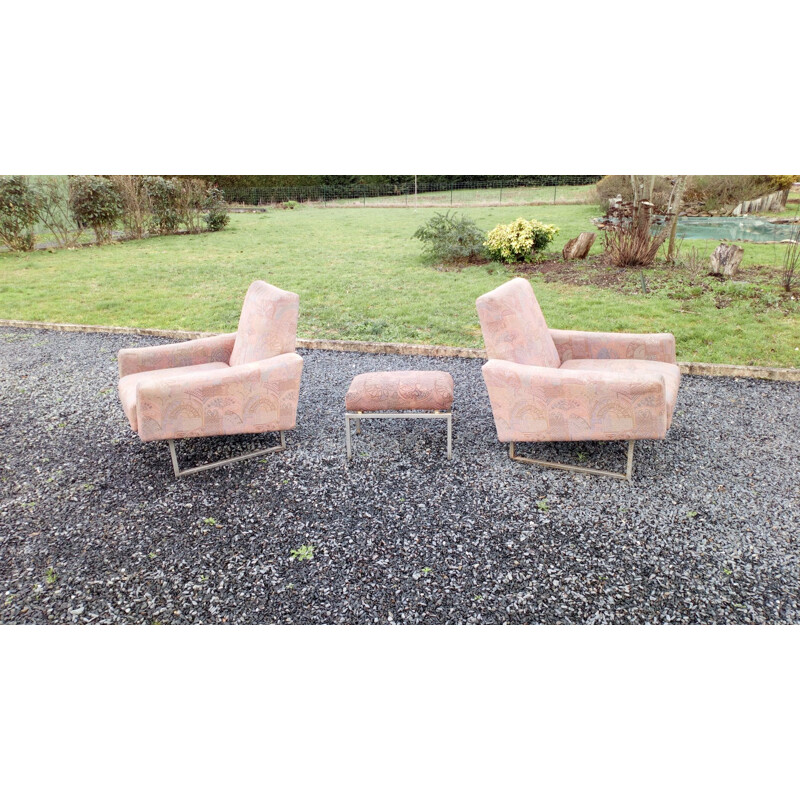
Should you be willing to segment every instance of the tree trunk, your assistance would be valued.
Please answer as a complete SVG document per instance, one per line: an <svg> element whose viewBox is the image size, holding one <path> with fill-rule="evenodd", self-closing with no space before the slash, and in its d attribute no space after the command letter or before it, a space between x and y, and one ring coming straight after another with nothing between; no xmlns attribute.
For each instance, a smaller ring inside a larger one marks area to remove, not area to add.
<svg viewBox="0 0 800 800"><path fill-rule="evenodd" d="M673 260L676 235L678 218L681 208L687 180L687 176L683 175L677 177L675 189L674 202L672 202L668 211L672 213L667 259L669 261Z"/></svg>
<svg viewBox="0 0 800 800"><path fill-rule="evenodd" d="M569 240L562 250L562 256L566 262L573 259L585 259L596 238L596 234L592 232L582 232L579 236Z"/></svg>
<svg viewBox="0 0 800 800"><path fill-rule="evenodd" d="M730 244L721 243L710 256L710 271L712 274L721 275L728 278L732 278L736 275L744 253L743 248Z"/></svg>

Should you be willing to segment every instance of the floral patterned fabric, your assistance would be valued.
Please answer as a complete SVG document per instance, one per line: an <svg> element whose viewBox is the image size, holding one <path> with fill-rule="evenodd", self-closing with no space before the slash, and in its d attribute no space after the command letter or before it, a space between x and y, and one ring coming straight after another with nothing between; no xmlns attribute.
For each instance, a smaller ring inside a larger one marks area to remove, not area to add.
<svg viewBox="0 0 800 800"><path fill-rule="evenodd" d="M488 357L517 363L556 368L560 366L561 360L529 281L522 278L515 278L477 299L476 304Z"/></svg>
<svg viewBox="0 0 800 800"><path fill-rule="evenodd" d="M619 375L606 370L558 369L517 364L508 361L490 360L482 368L489 395L499 440L503 442L656 439L664 438L668 425L668 416L664 376L647 370L637 374Z"/></svg>
<svg viewBox="0 0 800 800"><path fill-rule="evenodd" d="M489 361L482 368L500 441L563 441L664 438L673 418L681 374L675 363L675 341L672 334L636 334L549 330L527 279L514 279L476 300Z"/></svg>
<svg viewBox="0 0 800 800"><path fill-rule="evenodd" d="M280 354L292 352L296 349L296 335L299 307L299 296L294 293L282 290L261 280L251 283L244 301L234 346L229 361L231 367L263 360Z"/></svg>
<svg viewBox="0 0 800 800"><path fill-rule="evenodd" d="M230 333L172 344L138 348L121 349L118 354L118 366L120 379L130 374L148 371L222 362L228 365L237 334Z"/></svg>
<svg viewBox="0 0 800 800"><path fill-rule="evenodd" d="M345 398L346 410L356 412L415 410L429 410L450 411L453 403L453 379L449 373L441 371L393 371L360 374L353 379Z"/></svg>
<svg viewBox="0 0 800 800"><path fill-rule="evenodd" d="M303 359L295 353L299 297L262 281L254 281L245 296L238 332L167 345L120 350L118 358L120 379L119 390L121 403L132 428L144 441L287 430L295 426Z"/></svg>
<svg viewBox="0 0 800 800"><path fill-rule="evenodd" d="M144 441L250 433L291 429L295 426L303 359L294 352L238 366L171 375L154 373L138 382L136 389L137 433Z"/></svg>
<svg viewBox="0 0 800 800"><path fill-rule="evenodd" d="M213 363L163 369L146 372L134 372L121 378L118 386L119 394L123 409L134 431L138 431L137 398L137 393L139 385L151 380L178 379L201 372L205 373L217 370L230 368L227 363L214 362Z"/></svg>
<svg viewBox="0 0 800 800"><path fill-rule="evenodd" d="M641 359L676 364L675 338L671 333L647 334L591 332L549 329L562 362L575 359Z"/></svg>
<svg viewBox="0 0 800 800"><path fill-rule="evenodd" d="M673 412L676 404L680 380L680 370L677 365L658 361L651 361L639 359L579 359L567 361L562 364L561 370L576 370L589 371L602 370L610 374L624 378L628 376L646 377L650 375L662 376L665 386L665 399L667 415L667 428L671 424Z"/></svg>

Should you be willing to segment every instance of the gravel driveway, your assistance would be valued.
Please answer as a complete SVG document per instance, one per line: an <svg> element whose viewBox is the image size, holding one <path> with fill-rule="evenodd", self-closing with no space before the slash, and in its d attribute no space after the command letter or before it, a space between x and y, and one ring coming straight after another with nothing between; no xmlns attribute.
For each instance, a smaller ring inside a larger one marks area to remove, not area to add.
<svg viewBox="0 0 800 800"><path fill-rule="evenodd" d="M163 342L136 336L62 333L0 328L0 622L265 623L741 623L798 621L798 544L800 540L800 387L796 384L721 378L684 377L673 426L666 441L637 443L633 484L512 463L496 437L479 361L306 351L297 429L287 435L287 452L175 480L166 443L145 444L130 430L116 395L118 348ZM349 465L344 452L343 397L353 375L366 370L447 369L455 378L454 459L445 460L445 423L436 421L365 421ZM181 442L178 455L186 466L271 444L277 434ZM542 457L623 469L623 443L539 446ZM313 559L290 560L291 550L313 545Z"/></svg>

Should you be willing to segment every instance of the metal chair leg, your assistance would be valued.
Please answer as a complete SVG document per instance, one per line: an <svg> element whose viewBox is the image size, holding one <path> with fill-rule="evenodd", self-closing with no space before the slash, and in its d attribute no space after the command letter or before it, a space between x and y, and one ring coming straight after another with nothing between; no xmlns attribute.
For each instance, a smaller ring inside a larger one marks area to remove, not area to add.
<svg viewBox="0 0 800 800"><path fill-rule="evenodd" d="M509 455L512 460L520 462L581 473L610 477L623 480L632 481L634 446L636 440L630 440L628 443L626 472L620 473L584 467L580 467L566 464L522 457L515 454L515 442L509 442Z"/></svg>
<svg viewBox="0 0 800 800"><path fill-rule="evenodd" d="M169 447L173 469L175 477L180 477L232 463L252 458L259 456L282 451L286 449L285 436L285 432L280 430L280 444L270 448L261 449L196 467L181 470L178 463L174 442L172 439L167 440Z"/></svg>
<svg viewBox="0 0 800 800"><path fill-rule="evenodd" d="M350 417L345 414L346 440L347 458L349 461L352 457L351 434L350 421Z"/></svg>
<svg viewBox="0 0 800 800"><path fill-rule="evenodd" d="M452 459L452 413L449 413L447 421L447 456L449 460Z"/></svg>

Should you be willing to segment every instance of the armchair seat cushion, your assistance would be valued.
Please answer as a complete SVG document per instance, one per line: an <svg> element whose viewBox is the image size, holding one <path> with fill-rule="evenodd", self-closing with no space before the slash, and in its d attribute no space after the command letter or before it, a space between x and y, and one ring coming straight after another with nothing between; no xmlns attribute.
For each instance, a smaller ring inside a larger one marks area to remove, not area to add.
<svg viewBox="0 0 800 800"><path fill-rule="evenodd" d="M673 412L677 401L677 397L680 380L680 370L677 365L664 362L639 359L574 359L565 361L561 365L560 370L587 370L594 371L603 370L616 375L645 376L649 374L655 374L663 377L665 386L667 417L667 425L671 424Z"/></svg>
<svg viewBox="0 0 800 800"><path fill-rule="evenodd" d="M125 413L134 431L138 431L137 410L137 389L143 383L154 379L158 380L176 378L191 374L222 369L230 369L228 363L212 362L202 364L146 371L129 374L121 378L118 385L120 399Z"/></svg>

